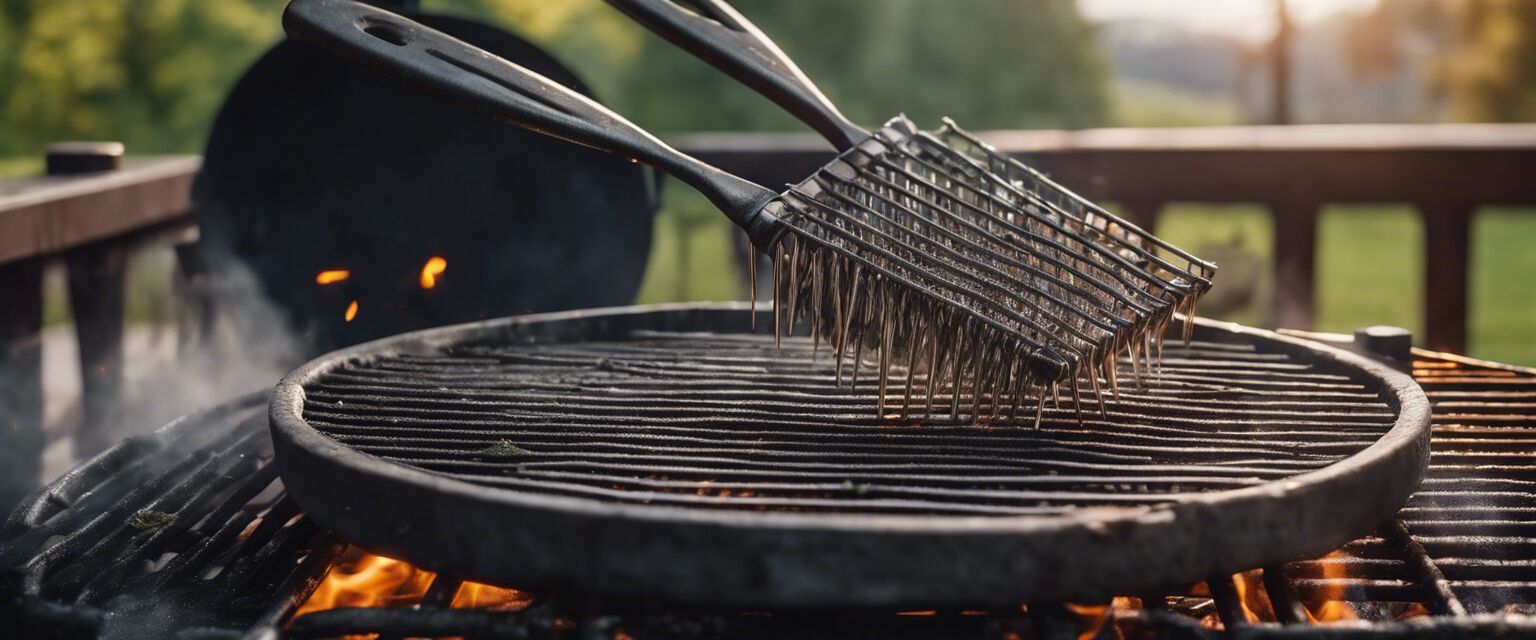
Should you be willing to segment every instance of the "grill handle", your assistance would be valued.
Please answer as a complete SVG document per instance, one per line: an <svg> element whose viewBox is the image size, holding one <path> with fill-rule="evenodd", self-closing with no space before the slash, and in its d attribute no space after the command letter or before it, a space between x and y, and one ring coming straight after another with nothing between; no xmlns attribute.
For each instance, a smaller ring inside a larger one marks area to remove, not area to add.
<svg viewBox="0 0 1536 640"><path fill-rule="evenodd" d="M605 107L545 77L460 40L399 15L351 0L292 0L284 13L283 24L289 35L355 61L450 102L541 133L654 166L698 189L735 223L746 231L755 245L766 250L782 230L779 221L763 207L777 197L777 193L702 162L675 149Z"/></svg>
<svg viewBox="0 0 1536 640"><path fill-rule="evenodd" d="M774 102L819 133L841 152L869 136L869 132L848 120L781 49L759 29L723 0L606 0L613 6L653 32L731 76ZM680 2L687 2L693 10L681 6Z"/></svg>

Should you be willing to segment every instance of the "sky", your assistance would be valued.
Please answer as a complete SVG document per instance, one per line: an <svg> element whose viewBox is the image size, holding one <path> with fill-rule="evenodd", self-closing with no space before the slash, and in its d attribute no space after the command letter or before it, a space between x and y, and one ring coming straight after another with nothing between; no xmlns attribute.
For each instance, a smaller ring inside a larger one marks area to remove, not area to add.
<svg viewBox="0 0 1536 640"><path fill-rule="evenodd" d="M1220 32L1255 42L1269 38L1275 30L1274 0L1078 0L1080 11L1091 22L1131 18L1147 19L1178 24L1195 30ZM1340 11L1362 11L1374 6L1378 0L1287 0L1293 21L1304 24Z"/></svg>

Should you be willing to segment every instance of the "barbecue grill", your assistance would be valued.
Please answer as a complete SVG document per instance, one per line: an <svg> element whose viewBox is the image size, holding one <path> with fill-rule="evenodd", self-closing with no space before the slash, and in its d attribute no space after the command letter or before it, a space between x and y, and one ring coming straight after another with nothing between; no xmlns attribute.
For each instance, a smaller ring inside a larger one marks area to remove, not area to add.
<svg viewBox="0 0 1536 640"><path fill-rule="evenodd" d="M880 393L866 380L851 393L836 384L836 359L802 338L775 348L773 338L750 334L751 311L729 304L626 308L541 315L420 332L340 351L296 370L277 388L272 405L273 437L287 487L312 517L363 547L472 579L541 589L725 606L793 608L1000 605L1027 600L1091 599L1161 587L1330 549L1387 519L1418 483L1427 451L1428 403L1407 376L1353 355L1235 325L1200 321L1190 346L1169 346L1160 373L1106 401L1103 414L1061 406L1009 420L1007 396L927 392L920 372L891 387L887 416L873 415Z"/></svg>
<svg viewBox="0 0 1536 640"><path fill-rule="evenodd" d="M1534 518L1523 486L1533 472L1527 451L1536 429L1526 410L1536 386L1536 372L1417 350L1411 366L1436 408L1430 467L1422 488L1394 520L1320 560L1273 565L1247 574L1249 591L1239 596L1229 576L1211 576L1203 585L1184 586L1085 609L1037 602L988 611L852 612L794 615L679 608L650 603L629 604L535 594L529 609L499 612L447 608L460 580L448 574L426 579L431 586L386 608L339 608L290 617L331 569L346 544L294 504L276 477L261 396L243 398L175 422L155 434L127 440L31 496L0 529L0 618L22 637L160 636L189 638L324 637L352 634L544 637L565 632L582 637L687 638L920 638L1147 637L1218 638L1224 622L1233 638L1472 638L1531 637L1536 628L1526 614L1536 602L1536 568L1529 562ZM1347 600L1360 622L1310 625L1304 605L1315 608L1323 600ZM1194 348L1206 348L1210 331L1221 326L1201 324ZM174 517L142 522L133 516L148 509ZM1266 612L1259 623L1244 614L1247 604ZM856 407L848 413L868 420L870 414ZM1179 364L1170 358L1164 369L1170 375ZM996 429L1022 433L1028 426Z"/></svg>

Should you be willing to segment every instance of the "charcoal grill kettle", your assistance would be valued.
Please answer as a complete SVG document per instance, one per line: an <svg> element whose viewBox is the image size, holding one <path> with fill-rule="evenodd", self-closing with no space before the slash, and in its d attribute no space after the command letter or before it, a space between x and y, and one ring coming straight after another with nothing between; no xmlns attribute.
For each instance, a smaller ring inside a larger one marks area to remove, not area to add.
<svg viewBox="0 0 1536 640"><path fill-rule="evenodd" d="M223 287L239 286L247 272L260 295L307 338L308 355L404 331L511 314L632 303L649 259L660 183L653 169L482 118L355 67L307 43L289 39L278 43L247 69L220 107L193 190L193 212L202 231L199 255ZM466 18L420 13L415 0L374 1L535 70L585 96L593 93L569 67L517 34ZM419 285L419 274L433 255L447 259L447 270L430 291ZM230 290L224 309L245 310L245 292ZM348 279L317 284L318 271L347 271ZM354 299L360 308L349 321L343 312Z"/></svg>

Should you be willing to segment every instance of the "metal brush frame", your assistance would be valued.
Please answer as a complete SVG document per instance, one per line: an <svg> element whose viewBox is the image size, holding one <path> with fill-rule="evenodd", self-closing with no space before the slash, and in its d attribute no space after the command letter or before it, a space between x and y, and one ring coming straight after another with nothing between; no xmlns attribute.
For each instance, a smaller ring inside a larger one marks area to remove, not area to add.
<svg viewBox="0 0 1536 640"><path fill-rule="evenodd" d="M635 330L747 332L753 318L744 303L628 307L523 316L416 332L342 350L311 362L286 376L273 394L270 413L277 463L288 490L312 518L367 549L461 577L529 589L743 608L828 609L843 607L1003 607L1026 601L1087 601L1145 591L1328 551L1389 519L1423 479L1428 455L1429 404L1419 387L1402 372L1339 349L1231 324L1197 319L1197 335L1234 337L1316 361L1329 361L1376 390L1397 415L1394 426L1375 443L1340 462L1278 481L1240 489L1174 496L1165 504L1131 508L1084 508L1058 516L921 516L753 512L614 503L480 486L366 455L317 431L304 420L305 385L344 365L396 354L428 354L457 344L618 339Z"/></svg>

